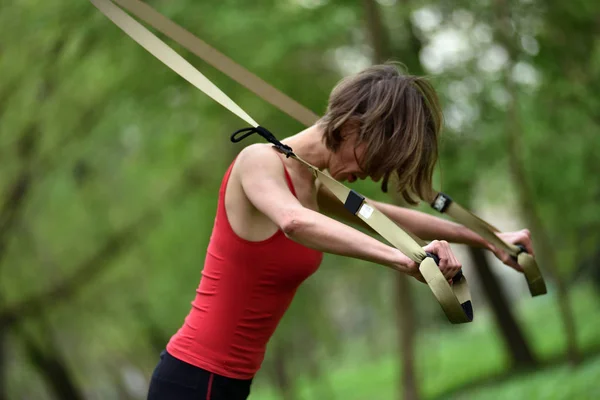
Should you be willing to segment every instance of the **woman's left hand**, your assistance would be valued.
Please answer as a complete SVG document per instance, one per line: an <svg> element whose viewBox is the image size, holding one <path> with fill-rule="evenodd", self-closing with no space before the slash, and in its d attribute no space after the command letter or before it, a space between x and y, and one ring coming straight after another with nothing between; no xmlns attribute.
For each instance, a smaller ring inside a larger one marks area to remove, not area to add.
<svg viewBox="0 0 600 400"><path fill-rule="evenodd" d="M534 253L531 241L531 235L529 229L518 230L520 231L498 233L498 237L507 243L515 245L522 245L530 255L534 256ZM516 260L503 250L497 248L491 244L489 244L489 248L495 255L495 256L505 264L520 272L524 271L518 264Z"/></svg>

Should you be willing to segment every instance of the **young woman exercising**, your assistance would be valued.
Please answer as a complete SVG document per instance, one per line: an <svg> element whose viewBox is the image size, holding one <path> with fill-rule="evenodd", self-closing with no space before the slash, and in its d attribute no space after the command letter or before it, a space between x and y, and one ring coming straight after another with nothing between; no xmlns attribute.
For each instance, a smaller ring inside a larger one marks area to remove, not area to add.
<svg viewBox="0 0 600 400"><path fill-rule="evenodd" d="M200 282L190 311L180 329L173 335L162 354L153 374L148 393L148 400L240 400L248 398L253 377L261 367L267 344L300 284L318 269L324 252L375 262L422 280L417 264L401 252L325 214L360 224L325 188L317 185L311 172L296 160L286 158L269 144L254 144L242 150L225 173L219 193L217 212ZM327 169L336 180L349 182L369 178L387 187L389 178L394 174L400 194L411 204L431 197L433 172L438 156L438 145L442 116L435 91L425 79L402 74L392 63L371 67L340 82L332 91L326 113L315 125L281 142L291 147L298 156L320 169ZM440 270L449 281L462 267L447 243L452 242L487 248L506 264L520 271L519 266L506 254L496 249L475 233L457 224L420 212L379 202L371 202L392 220L424 240L433 240L423 249L438 256ZM505 242L523 245L532 254L529 231L500 233Z"/></svg>

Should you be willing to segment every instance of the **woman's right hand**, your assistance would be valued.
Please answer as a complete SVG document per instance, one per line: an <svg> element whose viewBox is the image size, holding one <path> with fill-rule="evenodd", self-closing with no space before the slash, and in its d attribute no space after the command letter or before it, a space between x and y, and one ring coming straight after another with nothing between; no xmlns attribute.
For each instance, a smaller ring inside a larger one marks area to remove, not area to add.
<svg viewBox="0 0 600 400"><path fill-rule="evenodd" d="M452 251L448 242L443 240L441 241L434 240L426 246L424 248L425 251L436 255L439 259L439 266L440 270L446 279L451 282L453 277L459 272L462 267L461 264Z"/></svg>
<svg viewBox="0 0 600 400"><path fill-rule="evenodd" d="M452 251L448 242L435 240L422 248L427 252L434 254L439 258L439 265L440 270L446 279L451 282L453 277L458 273L462 266ZM418 264L404 255L401 262L405 269L402 271L413 277L421 282L425 283L425 280L419 270L419 264Z"/></svg>

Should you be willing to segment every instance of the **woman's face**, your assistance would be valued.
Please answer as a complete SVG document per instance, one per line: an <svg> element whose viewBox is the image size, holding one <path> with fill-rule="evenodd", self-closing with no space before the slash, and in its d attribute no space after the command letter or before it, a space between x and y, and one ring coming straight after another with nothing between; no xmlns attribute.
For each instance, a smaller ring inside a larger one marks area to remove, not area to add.
<svg viewBox="0 0 600 400"><path fill-rule="evenodd" d="M382 176L371 176L360 166L364 164L364 157L367 147L365 143L356 144L355 135L343 141L338 151L332 155L329 165L329 171L333 178L339 181L346 181L350 183L354 182L358 179L364 180L369 177L376 182L380 180Z"/></svg>

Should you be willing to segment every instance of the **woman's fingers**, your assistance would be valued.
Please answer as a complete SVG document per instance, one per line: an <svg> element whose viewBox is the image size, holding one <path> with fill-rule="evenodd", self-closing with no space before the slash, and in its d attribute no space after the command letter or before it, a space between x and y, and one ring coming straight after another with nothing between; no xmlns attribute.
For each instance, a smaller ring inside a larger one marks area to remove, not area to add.
<svg viewBox="0 0 600 400"><path fill-rule="evenodd" d="M501 233L498 236L503 240L508 243L515 245L522 245L530 255L535 256L532 243L530 231L527 229L523 229L518 231Z"/></svg>
<svg viewBox="0 0 600 400"><path fill-rule="evenodd" d="M532 244L530 231L528 229L524 229L519 232L519 236L520 236L516 242L517 243L523 245L526 249L529 254L533 256L534 256L534 252Z"/></svg>
<svg viewBox="0 0 600 400"><path fill-rule="evenodd" d="M498 259L506 265L511 267L516 270L520 272L524 272L522 268L518 263L516 259L506 252L493 246L490 249Z"/></svg>
<svg viewBox="0 0 600 400"><path fill-rule="evenodd" d="M436 255L439 259L439 263L438 265L442 273L447 280L451 280L458 272L462 267L461 263L458 260L452 251L448 242L444 241L432 241L431 243L424 247L425 250Z"/></svg>

